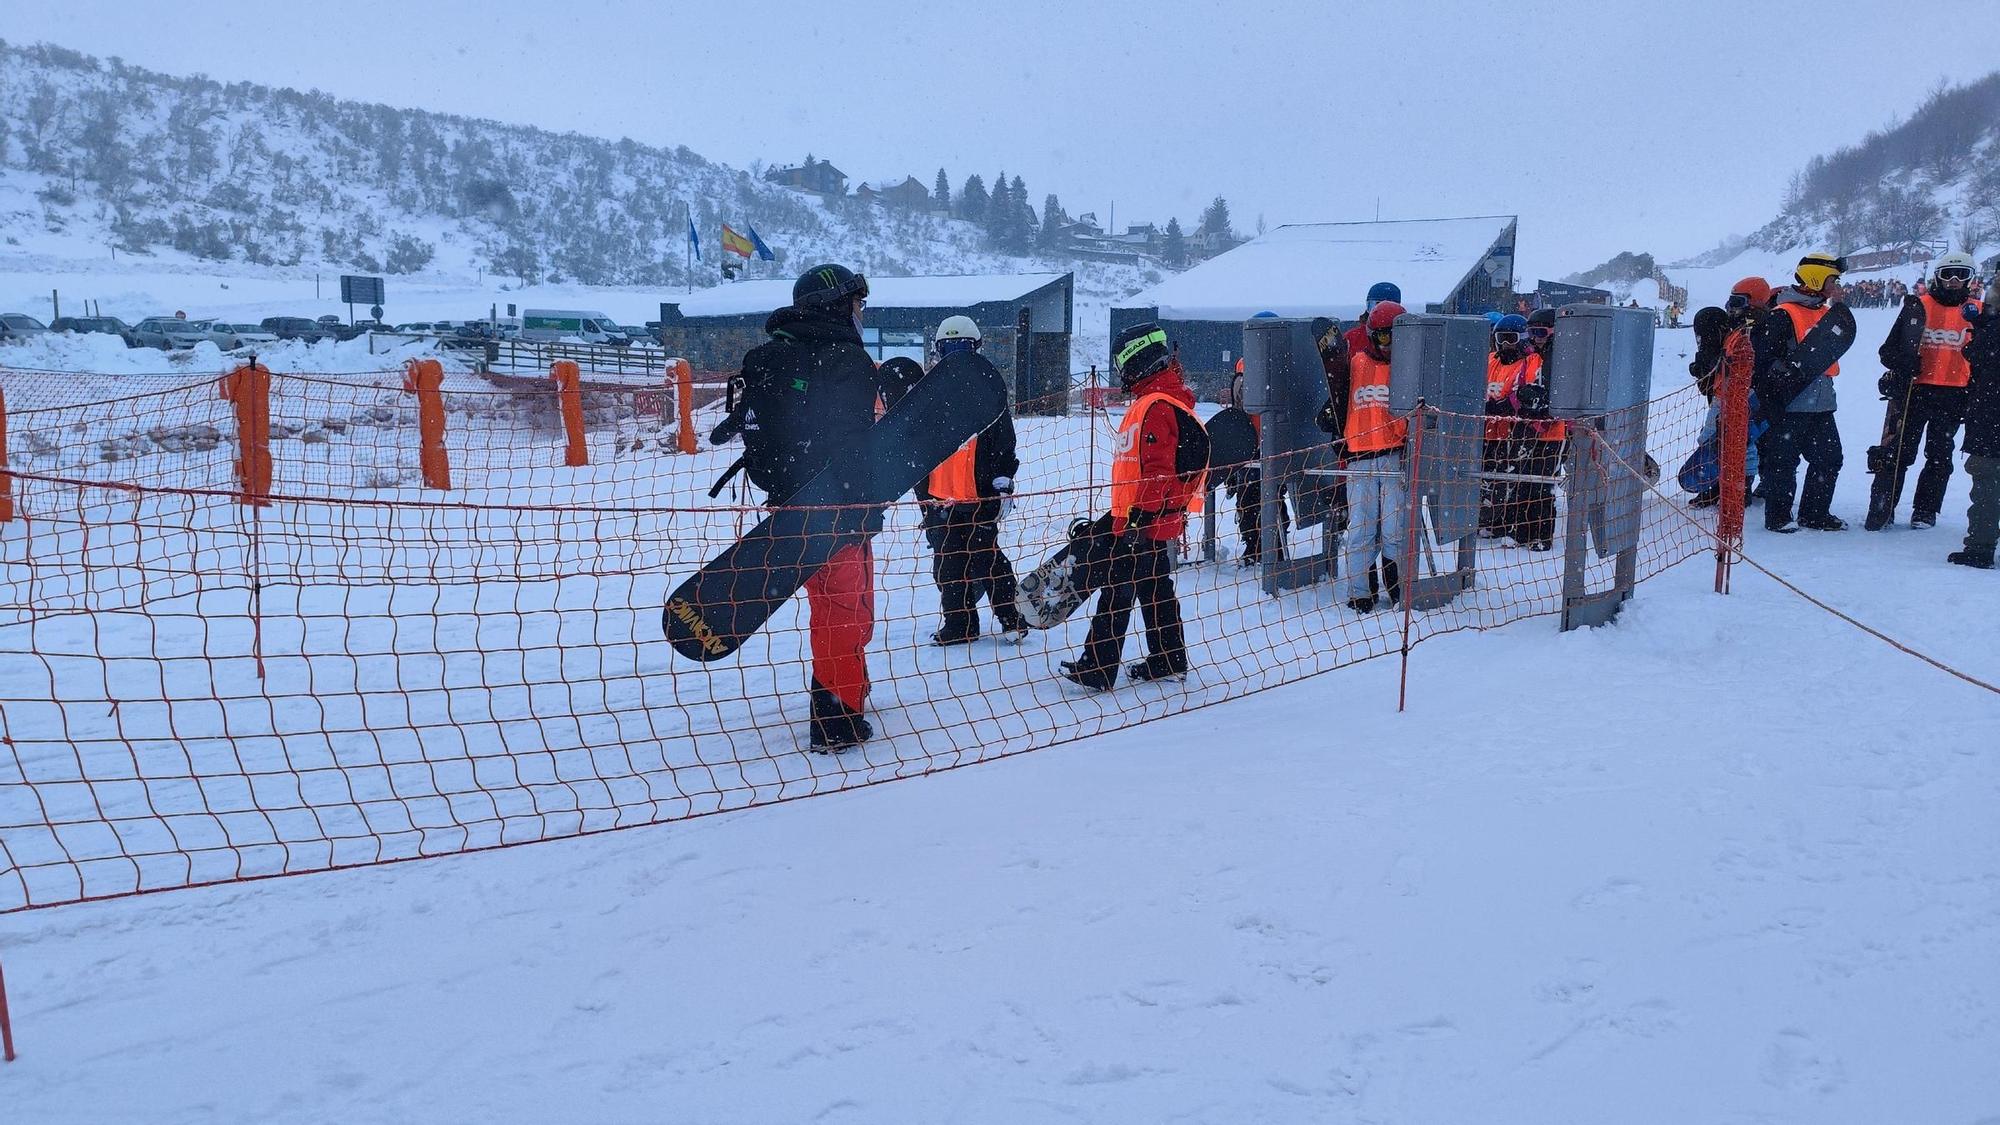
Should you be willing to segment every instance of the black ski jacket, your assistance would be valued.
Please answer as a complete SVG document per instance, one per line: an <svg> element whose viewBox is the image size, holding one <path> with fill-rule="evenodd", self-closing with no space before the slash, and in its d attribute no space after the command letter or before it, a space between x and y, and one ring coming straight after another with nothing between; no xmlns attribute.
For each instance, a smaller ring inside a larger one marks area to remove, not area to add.
<svg viewBox="0 0 2000 1125"><path fill-rule="evenodd" d="M1020 465L1015 427L1009 408L977 435L974 457L975 486L982 503L982 511L998 516L998 505L983 503L1012 494ZM974 351L961 351L944 356L932 371L945 369L949 366L971 364L986 368L998 377L991 361ZM921 482L916 491L921 500L933 499Z"/></svg>
<svg viewBox="0 0 2000 1125"><path fill-rule="evenodd" d="M2000 309L1986 311L1973 325L1971 341L1966 344L1964 352L1971 365L1962 450L1967 454L1988 458L2000 458Z"/></svg>
<svg viewBox="0 0 2000 1125"><path fill-rule="evenodd" d="M1878 352L1883 367L1901 382L1906 384L1914 381L1920 373L1922 337L1927 328L1927 315L1920 296L1913 294L1905 298L1896 320Z"/></svg>
<svg viewBox="0 0 2000 1125"><path fill-rule="evenodd" d="M838 310L781 308L770 315L764 328L772 339L746 353L740 375L744 409L745 468L771 504L782 504L829 463L863 452L866 432L874 423L878 389L876 368L844 306Z"/></svg>

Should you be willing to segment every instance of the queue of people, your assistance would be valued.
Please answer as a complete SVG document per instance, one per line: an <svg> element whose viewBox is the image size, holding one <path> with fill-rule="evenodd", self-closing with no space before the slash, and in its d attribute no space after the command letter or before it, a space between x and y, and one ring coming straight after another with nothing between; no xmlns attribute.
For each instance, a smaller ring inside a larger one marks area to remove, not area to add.
<svg viewBox="0 0 2000 1125"><path fill-rule="evenodd" d="M1968 255L1953 252L1936 259L1928 276L1912 290L1897 283L1866 282L1902 293L1899 314L1877 352L1884 371L1876 387L1886 406L1882 440L1866 452L1872 478L1865 529L1877 532L1895 523L1909 471L1923 453L1909 517L1911 529L1935 528L1943 509L1961 427L1972 491L1964 548L1947 556L1951 563L1990 570L2000 528L2000 337L2000 312L1982 309L1976 266ZM1765 507L1765 530L1788 534L1803 528L1837 533L1849 525L1830 509L1845 455L1836 421L1839 365L1852 345L1851 318L1834 314L1846 305L1845 262L1830 254L1814 252L1800 258L1791 285L1774 289L1760 277L1737 282L1724 307L1703 309L1696 317L1697 353L1689 370L1711 403L1703 438L1715 433L1722 395L1732 380L1747 379L1751 384L1750 438L1745 469ZM1712 487L1695 495L1696 505L1714 504L1718 498Z"/></svg>

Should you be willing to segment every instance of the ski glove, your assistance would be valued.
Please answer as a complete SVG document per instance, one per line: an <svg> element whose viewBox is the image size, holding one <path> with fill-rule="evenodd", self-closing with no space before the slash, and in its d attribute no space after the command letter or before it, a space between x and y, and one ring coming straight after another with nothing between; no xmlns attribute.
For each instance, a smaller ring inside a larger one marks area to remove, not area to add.
<svg viewBox="0 0 2000 1125"><path fill-rule="evenodd" d="M1526 416L1536 418L1544 418L1548 416L1549 399L1547 386L1539 382L1523 383L1515 392L1521 413Z"/></svg>
<svg viewBox="0 0 2000 1125"><path fill-rule="evenodd" d="M1878 381L1878 390L1883 401L1892 401L1900 398L1908 392L1912 381L1906 375L1892 371L1885 371Z"/></svg>

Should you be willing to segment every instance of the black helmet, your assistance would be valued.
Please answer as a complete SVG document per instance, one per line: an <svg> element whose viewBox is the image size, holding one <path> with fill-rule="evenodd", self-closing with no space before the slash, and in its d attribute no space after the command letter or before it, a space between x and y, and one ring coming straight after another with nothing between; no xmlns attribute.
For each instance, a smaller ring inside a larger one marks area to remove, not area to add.
<svg viewBox="0 0 2000 1125"><path fill-rule="evenodd" d="M1172 356L1164 329L1155 322L1143 322L1129 327L1118 333L1112 343L1113 360L1122 386L1128 389L1167 366Z"/></svg>
<svg viewBox="0 0 2000 1125"><path fill-rule="evenodd" d="M798 278L793 287L793 304L800 308L832 305L853 297L867 297L869 289L865 277L843 266L836 264L826 264L810 268Z"/></svg>
<svg viewBox="0 0 2000 1125"><path fill-rule="evenodd" d="M885 406L892 408L925 374L923 367L914 360L906 357L892 357L881 364L877 370L877 385Z"/></svg>
<svg viewBox="0 0 2000 1125"><path fill-rule="evenodd" d="M1556 314L1554 308L1541 308L1533 311L1526 316L1526 322L1529 327L1544 327L1553 328L1556 321Z"/></svg>

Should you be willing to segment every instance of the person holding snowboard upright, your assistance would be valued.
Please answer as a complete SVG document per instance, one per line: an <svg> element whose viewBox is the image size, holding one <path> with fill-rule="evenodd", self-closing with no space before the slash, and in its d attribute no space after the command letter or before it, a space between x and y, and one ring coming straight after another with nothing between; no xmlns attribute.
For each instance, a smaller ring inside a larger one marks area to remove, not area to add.
<svg viewBox="0 0 2000 1125"><path fill-rule="evenodd" d="M1111 509L1103 522L1109 568L1080 658L1061 664L1063 676L1084 687L1102 692L1115 686L1134 602L1145 618L1147 657L1128 668L1131 678L1142 681L1184 677L1190 669L1169 547L1182 533L1187 512L1200 508L1209 454L1206 433L1193 412L1196 397L1186 385L1163 328L1150 322L1127 327L1114 338L1112 352L1121 387L1133 398L1119 425L1111 468Z"/></svg>
<svg viewBox="0 0 2000 1125"><path fill-rule="evenodd" d="M1913 530L1935 527L1953 467L1954 442L1965 415L1970 366L1962 350L1968 339L1968 321L1978 310L1970 301L1975 264L1966 253L1950 253L1937 259L1924 294L1906 297L1896 321L1878 352L1885 370L1878 386L1887 405L1882 443L1867 450L1867 468L1874 477L1864 528L1875 532L1893 523L1908 469L1914 464L1921 441L1925 464L1919 476L1910 521Z"/></svg>
<svg viewBox="0 0 2000 1125"><path fill-rule="evenodd" d="M867 432L876 421L878 370L861 343L860 326L868 292L867 279L841 265L828 264L806 271L793 286L793 304L772 312L764 328L770 339L745 355L737 383L742 402L732 416L744 442L743 467L771 506L782 506L825 467L843 459L861 468ZM873 581L871 549L866 539L842 548L806 582L812 664L810 748L827 753L868 740L874 731L863 713L869 685L865 654L873 633ZM879 527L880 510L854 513L869 533Z"/></svg>
<svg viewBox="0 0 2000 1125"><path fill-rule="evenodd" d="M1349 353L1345 377L1337 380L1333 411L1345 457L1345 468L1364 474L1347 478L1348 522L1342 537L1337 595L1360 614L1374 611L1377 599L1371 583L1372 565L1380 555L1382 579L1392 605L1401 597L1397 563L1404 551L1404 523L1407 500L1403 472L1403 449L1408 423L1389 411L1389 379L1394 320L1406 311L1398 302L1385 301L1376 305L1365 318L1366 344Z"/></svg>
<svg viewBox="0 0 2000 1125"><path fill-rule="evenodd" d="M943 621L932 642L940 647L972 643L981 635L977 602L986 596L1004 637L1017 642L1030 631L1015 606L1016 580L1012 564L998 544L999 525L1011 500L1019 464L1011 412L1004 412L932 472L918 491L927 508L926 527L934 529L934 578L939 590ZM934 335L935 368L957 365L993 366L980 352L981 330L969 316L956 315L945 318Z"/></svg>
<svg viewBox="0 0 2000 1125"><path fill-rule="evenodd" d="M1840 300L1839 280L1845 268L1844 260L1825 252L1811 252L1802 257L1795 270L1794 283L1775 296L1773 313L1761 319L1751 335L1756 354L1755 392L1768 427L1759 443L1766 530L1788 534L1802 527L1824 531L1843 531L1848 525L1829 511L1844 454L1835 419L1837 404L1834 379L1839 373L1838 357L1852 344L1852 316ZM1798 491L1798 467L1802 457L1807 466L1803 490ZM1793 522L1794 495L1798 496L1797 521ZM1822 322L1837 311L1839 315L1822 328Z"/></svg>
<svg viewBox="0 0 2000 1125"><path fill-rule="evenodd" d="M1971 482L1967 532L1962 549L1947 556L1950 563L1981 569L1994 568L1996 543L2000 543L2000 308L1986 307L1974 318L1963 353L1970 367L1964 418L1966 470Z"/></svg>

